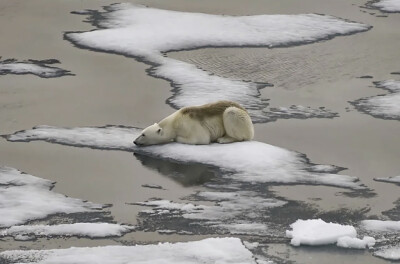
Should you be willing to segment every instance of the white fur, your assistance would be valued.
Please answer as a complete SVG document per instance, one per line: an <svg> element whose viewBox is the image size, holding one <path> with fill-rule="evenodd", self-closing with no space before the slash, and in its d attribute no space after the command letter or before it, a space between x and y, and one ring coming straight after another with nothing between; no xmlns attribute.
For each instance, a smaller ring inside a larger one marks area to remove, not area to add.
<svg viewBox="0 0 400 264"><path fill-rule="evenodd" d="M254 136L254 128L250 117L247 112L237 107L232 106L225 109L225 110L220 116L212 116L206 117L201 121L191 117L187 114L182 114L182 108L159 122L152 125L144 129L139 137L135 139L134 143L138 145L149 145L162 144L172 142L176 142L188 144L209 144L213 142L223 143L227 143L252 140Z"/></svg>

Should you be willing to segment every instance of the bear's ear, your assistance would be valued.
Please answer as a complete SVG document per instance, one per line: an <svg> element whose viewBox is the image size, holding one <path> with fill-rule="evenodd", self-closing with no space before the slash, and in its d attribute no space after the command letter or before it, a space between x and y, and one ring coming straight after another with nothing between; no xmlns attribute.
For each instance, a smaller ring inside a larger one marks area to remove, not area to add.
<svg viewBox="0 0 400 264"><path fill-rule="evenodd" d="M160 127L157 131L158 134L161 134L162 129Z"/></svg>

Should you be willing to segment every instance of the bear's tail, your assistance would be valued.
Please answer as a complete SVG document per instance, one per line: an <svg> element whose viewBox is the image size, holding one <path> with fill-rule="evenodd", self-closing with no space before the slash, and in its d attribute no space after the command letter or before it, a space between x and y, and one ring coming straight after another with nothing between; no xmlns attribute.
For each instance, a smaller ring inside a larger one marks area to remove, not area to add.
<svg viewBox="0 0 400 264"><path fill-rule="evenodd" d="M235 107L228 107L223 114L223 122L226 133L226 135L238 141L248 141L253 139L254 135L254 129L252 121L250 117L246 111L242 109Z"/></svg>

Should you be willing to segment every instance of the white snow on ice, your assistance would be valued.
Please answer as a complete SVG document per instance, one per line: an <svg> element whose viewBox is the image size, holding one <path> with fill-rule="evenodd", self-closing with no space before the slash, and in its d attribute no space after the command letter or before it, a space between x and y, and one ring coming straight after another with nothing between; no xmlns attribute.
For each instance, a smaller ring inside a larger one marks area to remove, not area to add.
<svg viewBox="0 0 400 264"><path fill-rule="evenodd" d="M393 119L400 120L400 81L392 80L385 80L387 81L376 82L375 84L377 88L381 88L386 90L390 92L389 94L375 96L364 98L351 102L357 109L378 118Z"/></svg>
<svg viewBox="0 0 400 264"><path fill-rule="evenodd" d="M290 243L294 246L307 245L314 246L319 245L336 244L339 238L343 237L356 238L357 234L356 230L353 226L337 224L338 223L327 223L320 219L315 219L303 220L299 219L294 223L289 226L293 229L291 230L286 230L286 236L292 239Z"/></svg>
<svg viewBox="0 0 400 264"><path fill-rule="evenodd" d="M373 220L363 220L361 223L362 227L366 229L367 230L377 232L399 232L400 230L400 221L391 221Z"/></svg>
<svg viewBox="0 0 400 264"><path fill-rule="evenodd" d="M382 0L372 4L372 6L377 8L383 11L388 12L400 12L400 0Z"/></svg>
<svg viewBox="0 0 400 264"><path fill-rule="evenodd" d="M24 250L7 251L0 253L0 257L8 261L20 261L39 264L62 263L89 264L99 263L106 264L131 264L135 263L148 264L196 264L200 263L209 264L257 264L251 252L245 247L239 238L210 238L198 241L175 243L161 243L153 245L119 246L87 247L76 247L64 249L42 250Z"/></svg>
<svg viewBox="0 0 400 264"><path fill-rule="evenodd" d="M96 238L114 236L121 236L135 229L133 226L124 225L107 223L75 223L73 224L45 225L29 225L13 226L9 228L4 230L0 230L0 236L11 236L18 240L27 240L24 238L39 237L66 236L72 236L85 237Z"/></svg>
<svg viewBox="0 0 400 264"><path fill-rule="evenodd" d="M223 78L206 72L191 64L164 56L163 53L174 50L191 49L211 46L218 47L262 46L273 47L310 43L340 35L350 34L368 30L369 26L364 24L349 22L335 17L315 14L285 15L228 16L181 12L151 8L140 5L126 4L117 4L107 7L107 12L102 13L102 20L97 21L99 29L93 31L73 33L66 33L66 38L78 46L105 52L111 52L136 57L149 63L153 66L150 70L150 75L172 81L174 85L174 96L167 101L177 108L192 105L198 105L222 99L235 101L240 103L248 110L254 121L263 122L270 120L262 110L269 104L260 98L259 90L263 85L255 83Z"/></svg>
<svg viewBox="0 0 400 264"><path fill-rule="evenodd" d="M373 180L378 181L391 183L395 183L400 184L400 176L394 176L392 177L380 178L376 178Z"/></svg>
<svg viewBox="0 0 400 264"><path fill-rule="evenodd" d="M36 63L33 61L29 61L21 62L14 60L8 60L4 61L0 61L0 75L9 74L33 74L43 78L51 78L58 77L64 75L71 75L69 71L64 70L60 68L47 66L45 63Z"/></svg>
<svg viewBox="0 0 400 264"><path fill-rule="evenodd" d="M388 260L400 260L400 247L398 246L396 247L390 247L377 250L379 251L374 252L374 255Z"/></svg>
<svg viewBox="0 0 400 264"><path fill-rule="evenodd" d="M102 205L92 203L68 197L64 195L51 191L53 184L52 182L27 174L21 172L13 168L5 167L0 167L0 227L7 227L18 224L22 224L29 220L42 219L52 214L61 213L69 213L86 212L95 209L101 209Z"/></svg>
<svg viewBox="0 0 400 264"><path fill-rule="evenodd" d="M374 246L376 241L375 238L367 236L364 236L363 239L359 239L354 237L346 236L345 236L337 239L337 246L340 247L345 248L360 249L364 249L369 248Z"/></svg>
<svg viewBox="0 0 400 264"><path fill-rule="evenodd" d="M21 131L5 137L10 141L24 141L43 140L48 142L83 147L102 149L132 151L139 154L186 163L199 163L216 167L227 177L241 181L254 183L313 184L326 185L356 189L365 189L356 177L314 171L314 165L309 164L304 155L264 143L255 141L226 144L196 145L189 145L174 143L144 147L136 147L132 142L140 133L141 129L110 126L97 128L93 127L71 128L61 128L46 126L40 126L30 130Z"/></svg>

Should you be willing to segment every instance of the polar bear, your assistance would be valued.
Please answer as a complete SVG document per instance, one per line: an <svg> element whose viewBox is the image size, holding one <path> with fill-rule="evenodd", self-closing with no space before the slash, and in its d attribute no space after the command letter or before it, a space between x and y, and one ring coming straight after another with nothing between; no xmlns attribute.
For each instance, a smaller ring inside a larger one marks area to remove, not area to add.
<svg viewBox="0 0 400 264"><path fill-rule="evenodd" d="M228 143L240 141L248 141L253 139L254 135L254 128L250 117L245 109L237 103L230 101L218 101L216 102L198 106L185 107L168 116L158 123L156 123L144 129L139 137L134 140L135 145L142 146L169 143L170 142L177 142L187 144L209 144L213 142L224 143Z"/></svg>

